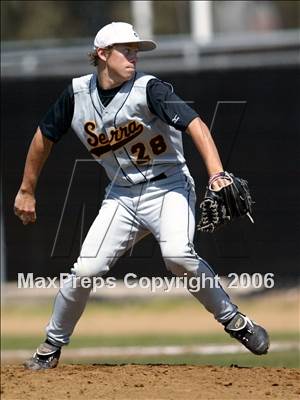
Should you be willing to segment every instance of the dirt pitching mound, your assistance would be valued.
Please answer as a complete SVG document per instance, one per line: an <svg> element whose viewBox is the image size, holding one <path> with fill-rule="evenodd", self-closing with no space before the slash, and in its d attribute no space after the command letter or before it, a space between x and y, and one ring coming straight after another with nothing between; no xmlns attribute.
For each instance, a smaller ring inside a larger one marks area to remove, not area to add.
<svg viewBox="0 0 300 400"><path fill-rule="evenodd" d="M199 366L177 365L100 365L60 365L57 369L33 372L26 370L20 365L10 365L2 367L1 399L60 400L69 399L92 400L99 399L112 400L153 400L234 399L299 399L300 393L300 371L295 369L279 368L258 368Z"/></svg>

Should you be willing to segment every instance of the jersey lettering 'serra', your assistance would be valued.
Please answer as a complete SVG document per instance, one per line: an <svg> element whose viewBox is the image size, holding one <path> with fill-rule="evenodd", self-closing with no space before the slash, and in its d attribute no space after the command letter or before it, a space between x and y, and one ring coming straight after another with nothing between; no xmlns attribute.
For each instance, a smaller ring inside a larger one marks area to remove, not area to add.
<svg viewBox="0 0 300 400"><path fill-rule="evenodd" d="M186 168L182 143L182 132L164 122L149 110L146 91L147 83L155 77L138 72L130 81L126 82L106 107L102 103L97 90L97 75L89 75L73 79L74 100L75 104L72 127L82 142L87 148L93 157L104 167L109 179L122 186L129 186L133 184L140 183L173 169L175 165L184 172Z"/></svg>
<svg viewBox="0 0 300 400"><path fill-rule="evenodd" d="M90 153L95 156L98 157L105 153L122 147L134 139L142 133L144 128L143 125L132 121L125 126L120 127L116 129L112 129L109 133L108 136L104 133L97 134L95 121L89 121L84 124L84 129L87 135L87 143L91 146ZM150 162L154 155L160 155L166 151L167 147L162 135L157 135L150 140L149 143L153 154L147 154L146 145L142 142L136 143L130 147L131 153L134 157L133 158L139 165Z"/></svg>

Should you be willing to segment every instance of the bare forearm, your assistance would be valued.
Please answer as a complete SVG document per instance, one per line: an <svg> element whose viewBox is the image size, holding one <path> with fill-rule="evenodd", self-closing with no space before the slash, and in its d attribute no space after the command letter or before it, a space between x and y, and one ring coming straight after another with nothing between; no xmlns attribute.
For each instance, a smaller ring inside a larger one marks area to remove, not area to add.
<svg viewBox="0 0 300 400"><path fill-rule="evenodd" d="M39 128L38 128L32 140L27 156L24 171L23 178L20 189L23 192L34 194L39 176L45 162L50 154L53 143L49 140L43 136Z"/></svg>
<svg viewBox="0 0 300 400"><path fill-rule="evenodd" d="M36 220L36 209L35 190L40 173L44 164L48 157L52 147L52 142L43 136L39 128L38 128L34 136L29 149L26 160L22 183L15 199L14 208L15 215L19 217L23 224L34 223Z"/></svg>
<svg viewBox="0 0 300 400"><path fill-rule="evenodd" d="M221 162L218 151L208 128L204 122L199 118L195 118L189 125L187 129L187 133L191 136L204 162L209 176L224 170Z"/></svg>

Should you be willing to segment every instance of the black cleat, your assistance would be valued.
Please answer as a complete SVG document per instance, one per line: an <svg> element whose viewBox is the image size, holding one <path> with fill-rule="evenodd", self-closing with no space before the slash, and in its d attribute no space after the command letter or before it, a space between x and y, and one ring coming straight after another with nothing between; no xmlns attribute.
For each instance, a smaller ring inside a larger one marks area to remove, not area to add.
<svg viewBox="0 0 300 400"><path fill-rule="evenodd" d="M269 338L268 334L264 328L258 325L252 321L246 316L238 312L229 323L225 326L224 330L232 337L236 339L241 343L249 350L253 353L257 355L262 355L267 353L270 345Z"/></svg>
<svg viewBox="0 0 300 400"><path fill-rule="evenodd" d="M57 366L60 356L62 349L47 342L43 342L37 349L37 350L30 359L26 360L23 365L28 369L34 370L38 370L54 368Z"/></svg>

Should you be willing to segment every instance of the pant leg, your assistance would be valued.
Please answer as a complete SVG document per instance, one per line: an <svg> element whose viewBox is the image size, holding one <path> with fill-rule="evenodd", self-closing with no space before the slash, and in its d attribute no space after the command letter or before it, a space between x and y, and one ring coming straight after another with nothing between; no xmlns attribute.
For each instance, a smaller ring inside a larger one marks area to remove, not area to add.
<svg viewBox="0 0 300 400"><path fill-rule="evenodd" d="M80 278L87 277L101 276L107 273L121 255L130 248L135 243L148 233L141 226L131 211L115 199L107 199L104 202L84 241L80 254L72 270L72 272L64 282L55 299L53 313L49 323L45 330L49 341L60 346L68 343L75 327L75 326L83 312L90 294L91 288L83 287L80 283Z"/></svg>
<svg viewBox="0 0 300 400"><path fill-rule="evenodd" d="M160 216L155 219L160 223L154 223L150 229L160 243L161 250L167 269L179 277L197 277L201 284L199 290L194 291L194 286L189 288L190 291L197 300L202 303L207 310L212 313L217 320L222 323L234 316L237 311L237 307L231 301L229 297L222 287L213 286L208 282L213 281L215 273L206 261L199 257L194 250L193 241L195 229L195 204L196 198L194 188L192 184L188 182L186 184L169 191L163 197L161 205Z"/></svg>

